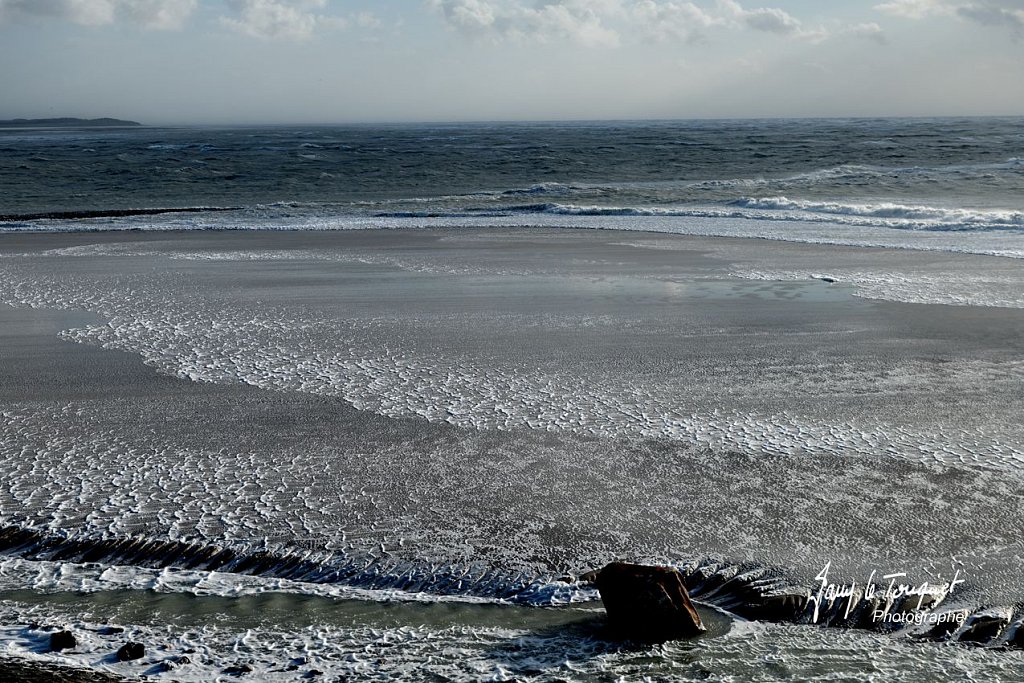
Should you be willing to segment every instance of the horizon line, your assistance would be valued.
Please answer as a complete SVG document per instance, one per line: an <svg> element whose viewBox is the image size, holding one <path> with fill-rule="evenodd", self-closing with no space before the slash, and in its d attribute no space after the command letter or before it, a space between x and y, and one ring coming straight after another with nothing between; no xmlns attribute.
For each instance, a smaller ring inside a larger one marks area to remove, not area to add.
<svg viewBox="0 0 1024 683"><path fill-rule="evenodd" d="M111 119L131 121L140 125L127 127L165 128L172 127L267 127L302 126L325 127L349 126L490 125L586 124L643 123L667 123L711 121L853 121L876 120L982 119L1024 118L1024 113L1000 114L957 114L857 115L739 116L649 117L629 118L544 118L496 119L362 119L327 121L290 121L286 120L268 121L170 121L147 123L134 118L126 119L119 116L19 116L0 119L0 121L70 119L79 119L86 121L101 119ZM118 126L101 126L107 128L115 128Z"/></svg>

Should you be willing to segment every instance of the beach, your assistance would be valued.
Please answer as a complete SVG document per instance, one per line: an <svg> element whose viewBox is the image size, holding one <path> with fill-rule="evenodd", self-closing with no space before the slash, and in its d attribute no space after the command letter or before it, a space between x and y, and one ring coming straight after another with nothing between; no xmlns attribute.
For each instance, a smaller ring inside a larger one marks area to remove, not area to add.
<svg viewBox="0 0 1024 683"><path fill-rule="evenodd" d="M471 655L436 671L467 680L489 666L539 680L573 670L545 657L579 657L582 680L624 671L698 677L691 655L761 680L750 638L820 653L785 666L849 675L857 652L881 649L879 668L910 662L905 681L945 659L947 650L878 634L810 635L814 627L727 625L700 643L636 657L537 621L592 618L596 591L571 579L615 559L749 571L809 591L826 562L836 583L902 571L913 584L963 579L941 604L971 613L1006 605L1014 621L1022 583L1014 532L1020 498L1022 277L1017 261L993 256L600 230L421 228L315 232L102 232L0 235L0 355L4 521L87 548L98 539L137 538L302 559L305 579L286 578L271 566L233 573L186 570L142 552L134 563L59 561L9 550L0 573L6 618L61 615L84 630L114 622L156 647L142 663L104 664L100 655L124 639L95 636L72 662L135 676L201 642L206 661L162 675L196 680L250 660L261 680L290 680L311 670L397 676L451 648ZM241 622L203 623L197 613L230 614L232 602L276 593L319 602L303 627L250 604ZM417 642L414 655L371 668L344 659L382 634ZM542 665L478 651L470 642L502 642L535 632ZM386 626L374 621L395 602L456 605L447 623L409 608ZM68 603L66 594L115 595L134 590L171 603L126 611L133 598ZM996 674L1019 660L1019 652L976 652L969 666ZM7 651L23 657L41 647L12 625ZM828 664L829 639L852 657ZM309 661L293 671L283 670L300 655Z"/></svg>

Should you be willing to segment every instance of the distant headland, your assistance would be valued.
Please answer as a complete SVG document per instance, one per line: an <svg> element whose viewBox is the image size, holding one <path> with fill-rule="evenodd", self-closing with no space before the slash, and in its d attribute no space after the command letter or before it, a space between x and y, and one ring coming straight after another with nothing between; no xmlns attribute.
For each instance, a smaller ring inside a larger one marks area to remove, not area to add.
<svg viewBox="0 0 1024 683"><path fill-rule="evenodd" d="M24 127L41 128L61 128L66 127L81 128L104 127L127 127L142 126L139 122L109 118L83 119L81 118L64 117L60 118L28 119L21 118L8 120L0 120L0 128Z"/></svg>

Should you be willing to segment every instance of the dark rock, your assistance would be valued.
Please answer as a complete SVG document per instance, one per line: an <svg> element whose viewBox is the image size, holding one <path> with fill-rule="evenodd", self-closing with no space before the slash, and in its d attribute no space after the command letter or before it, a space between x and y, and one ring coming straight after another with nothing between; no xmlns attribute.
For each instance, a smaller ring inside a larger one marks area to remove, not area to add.
<svg viewBox="0 0 1024 683"><path fill-rule="evenodd" d="M824 282L829 283L834 283L837 281L833 278L829 277L819 277L818 279Z"/></svg>
<svg viewBox="0 0 1024 683"><path fill-rule="evenodd" d="M242 664L225 668L222 673L235 676L240 676L252 672L253 670L252 666L248 664Z"/></svg>
<svg viewBox="0 0 1024 683"><path fill-rule="evenodd" d="M749 619L781 623L795 622L803 612L808 602L808 597L807 593L783 592L778 592L758 596L737 610L745 617Z"/></svg>
<svg viewBox="0 0 1024 683"><path fill-rule="evenodd" d="M160 662L156 667L159 672L169 672L183 665L191 663L191 659L186 656L179 656L166 659Z"/></svg>
<svg viewBox="0 0 1024 683"><path fill-rule="evenodd" d="M116 656L118 661L125 662L142 658L145 654L145 647L140 643L130 641L117 649Z"/></svg>
<svg viewBox="0 0 1024 683"><path fill-rule="evenodd" d="M70 631L64 630L50 634L50 651L58 651L77 647L77 641L74 635Z"/></svg>
<svg viewBox="0 0 1024 683"><path fill-rule="evenodd" d="M119 634L124 633L125 629L121 627L106 626L100 628L97 632L101 635L115 635Z"/></svg>
<svg viewBox="0 0 1024 683"><path fill-rule="evenodd" d="M862 597L857 607L850 616L845 625L854 628L876 630L885 630L885 616L892 609L892 600L884 598L879 593L869 598Z"/></svg>
<svg viewBox="0 0 1024 683"><path fill-rule="evenodd" d="M306 673L305 678L313 678L318 677L323 675L322 671L316 669L312 669Z"/></svg>
<svg viewBox="0 0 1024 683"><path fill-rule="evenodd" d="M675 568L638 565L627 563L615 562L607 565L597 574L596 583L607 613L609 629L617 636L625 639L656 643L698 635L705 629L689 598L680 573Z"/></svg>
<svg viewBox="0 0 1024 683"><path fill-rule="evenodd" d="M967 622L961 631L958 640L962 642L987 643L999 636L1012 620L1013 610L1009 608L995 608L976 613Z"/></svg>
<svg viewBox="0 0 1024 683"><path fill-rule="evenodd" d="M1011 634L1007 639L1006 646L1015 649L1024 649L1024 621L1017 621L1014 625Z"/></svg>
<svg viewBox="0 0 1024 683"><path fill-rule="evenodd" d="M942 612L933 613L934 622L927 630L922 633L913 634L912 637L917 639L937 641L945 640L961 626L965 622L969 615L969 611L965 609L959 610L949 610Z"/></svg>

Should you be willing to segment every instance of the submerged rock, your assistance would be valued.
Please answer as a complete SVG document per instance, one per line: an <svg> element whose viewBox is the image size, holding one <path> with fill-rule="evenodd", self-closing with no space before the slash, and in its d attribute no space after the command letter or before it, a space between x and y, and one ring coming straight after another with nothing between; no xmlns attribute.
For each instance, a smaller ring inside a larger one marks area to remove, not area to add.
<svg viewBox="0 0 1024 683"><path fill-rule="evenodd" d="M970 616L969 610L965 609L949 610L934 613L925 631L912 635L916 639L923 640L942 641L948 639Z"/></svg>
<svg viewBox="0 0 1024 683"><path fill-rule="evenodd" d="M116 654L118 661L124 662L142 658L145 654L145 647L140 643L130 641L119 648Z"/></svg>
<svg viewBox="0 0 1024 683"><path fill-rule="evenodd" d="M1005 644L1008 647L1018 649L1024 649L1024 620L1016 621L1009 633L1009 636Z"/></svg>
<svg viewBox="0 0 1024 683"><path fill-rule="evenodd" d="M966 621L957 634L960 642L988 643L996 639L1010 624L1013 618L1013 609L1009 607L998 607L977 612Z"/></svg>
<svg viewBox="0 0 1024 683"><path fill-rule="evenodd" d="M61 630L50 635L50 647L51 651L58 651L77 647L77 640L72 632L65 630Z"/></svg>
<svg viewBox="0 0 1024 683"><path fill-rule="evenodd" d="M692 604L679 571L673 568L614 562L601 569L596 578L596 584L607 612L609 629L618 637L652 643L695 636L706 630Z"/></svg>

